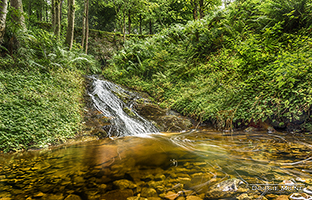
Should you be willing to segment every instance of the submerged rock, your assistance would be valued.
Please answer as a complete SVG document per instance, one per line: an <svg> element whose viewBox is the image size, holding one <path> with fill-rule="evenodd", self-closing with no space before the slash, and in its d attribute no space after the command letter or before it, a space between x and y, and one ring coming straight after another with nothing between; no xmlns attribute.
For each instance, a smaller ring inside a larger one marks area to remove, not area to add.
<svg viewBox="0 0 312 200"><path fill-rule="evenodd" d="M132 189L136 187L136 185L131 181L124 179L120 180L118 180L113 182L114 186L117 186L118 189L123 189L121 190L126 189Z"/></svg>
<svg viewBox="0 0 312 200"><path fill-rule="evenodd" d="M81 200L81 198L77 195L72 194L68 195L65 199L66 200Z"/></svg>
<svg viewBox="0 0 312 200"><path fill-rule="evenodd" d="M126 198L134 196L133 195L133 191L131 189L128 189L124 190L114 190L110 191L105 194L101 196L101 199L113 200L114 199L128 199Z"/></svg>
<svg viewBox="0 0 312 200"><path fill-rule="evenodd" d="M155 189L151 188L148 188L144 187L143 189L142 187L141 196L144 197L158 197L158 195Z"/></svg>
<svg viewBox="0 0 312 200"><path fill-rule="evenodd" d="M309 195L305 193L293 193L289 198L293 200L312 200L312 196Z"/></svg>
<svg viewBox="0 0 312 200"><path fill-rule="evenodd" d="M229 179L217 184L213 185L206 194L207 197L210 198L225 198L230 197L237 193L238 192L245 192L248 190L239 187L239 186L244 183L239 179L233 178L234 179Z"/></svg>

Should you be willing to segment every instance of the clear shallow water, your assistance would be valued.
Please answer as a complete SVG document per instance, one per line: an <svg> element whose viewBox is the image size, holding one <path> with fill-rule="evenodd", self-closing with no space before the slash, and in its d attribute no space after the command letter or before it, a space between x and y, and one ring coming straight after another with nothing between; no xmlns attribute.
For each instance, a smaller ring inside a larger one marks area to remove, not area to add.
<svg viewBox="0 0 312 200"><path fill-rule="evenodd" d="M307 191L302 189L312 187L312 145L311 136L291 136L280 133L269 134L265 133L235 133L226 135L208 130L174 133L132 136L117 138L110 138L47 150L27 152L22 154L11 154L0 155L0 199L64 199L73 196L82 199L126 199L135 196L139 196L151 199L162 199L187 198L192 195L200 199L211 199L232 198L245 195L252 199L264 196L274 199L281 195L286 195L290 196L294 193ZM289 191L281 191L281 184L290 184L290 181L303 187L299 189L290 188ZM274 191L261 190L260 185L275 186Z"/></svg>

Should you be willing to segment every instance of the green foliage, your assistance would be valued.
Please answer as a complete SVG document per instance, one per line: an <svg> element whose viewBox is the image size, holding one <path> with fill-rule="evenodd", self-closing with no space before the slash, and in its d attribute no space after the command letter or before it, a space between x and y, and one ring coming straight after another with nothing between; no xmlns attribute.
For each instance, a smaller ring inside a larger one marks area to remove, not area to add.
<svg viewBox="0 0 312 200"><path fill-rule="evenodd" d="M74 137L81 128L84 85L82 75L88 73L96 73L100 71L99 65L91 55L87 55L83 53L79 45L75 44L71 52L66 48L49 32L36 28L25 32L18 29L7 28L7 36L11 36L12 40L7 43L8 48L4 48L5 56L0 59L0 150L4 152L22 150L30 148L39 148L46 147L53 144L66 141L69 137Z"/></svg>
<svg viewBox="0 0 312 200"><path fill-rule="evenodd" d="M82 70L88 73L99 73L100 71L99 62L98 64L92 55L88 55L83 52L79 45L75 44L72 50L70 52L60 41L55 39L53 33L43 30L44 29L33 28L33 30L29 30L25 32L18 30L14 35L15 40L18 41L16 47L11 47L11 52L9 52L13 58L16 63L16 66L33 69L38 68L43 70L47 70L63 68L70 69L77 69Z"/></svg>
<svg viewBox="0 0 312 200"><path fill-rule="evenodd" d="M7 67L8 68L0 70L0 145L0 149L5 151L27 149L31 147L41 148L59 142L63 142L68 138L74 136L80 129L81 116L80 112L82 104L81 98L83 90L83 80L80 73L76 71L71 71L67 69L60 69L47 73L43 73L38 70L34 69L30 71ZM9 58L1 60L1 64L7 65L11 62Z"/></svg>
<svg viewBox="0 0 312 200"><path fill-rule="evenodd" d="M265 4L261 7L263 11L266 15L267 17L267 21L269 25L273 25L278 22L283 22L283 28L285 32L293 32L298 30L302 28L303 27L308 27L312 25L312 21L311 2L308 0L290 0L286 1L282 0L270 0L265 2Z"/></svg>
<svg viewBox="0 0 312 200"><path fill-rule="evenodd" d="M116 53L110 61L112 66L103 73L108 78L134 88L147 91L160 101L163 105L177 110L185 114L202 120L223 121L229 119L238 124L247 123L252 120L264 120L269 119L285 123L297 120L305 113L310 113L312 104L311 81L312 66L310 56L312 52L312 40L309 34L311 17L309 8L311 4L309 1L288 1L268 0L264 1L256 0L247 0L245 1L237 1L225 9L212 12L202 20L192 21L185 25L175 25L147 39L129 42L124 49ZM273 10L279 3L285 10Z"/></svg>

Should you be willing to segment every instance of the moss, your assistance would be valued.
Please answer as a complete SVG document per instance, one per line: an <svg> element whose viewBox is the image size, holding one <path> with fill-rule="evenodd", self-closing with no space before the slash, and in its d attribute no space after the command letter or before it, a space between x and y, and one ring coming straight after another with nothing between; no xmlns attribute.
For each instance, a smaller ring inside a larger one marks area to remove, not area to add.
<svg viewBox="0 0 312 200"><path fill-rule="evenodd" d="M135 117L135 115L132 110L127 107L125 107L124 106L123 111L129 115L131 117Z"/></svg>

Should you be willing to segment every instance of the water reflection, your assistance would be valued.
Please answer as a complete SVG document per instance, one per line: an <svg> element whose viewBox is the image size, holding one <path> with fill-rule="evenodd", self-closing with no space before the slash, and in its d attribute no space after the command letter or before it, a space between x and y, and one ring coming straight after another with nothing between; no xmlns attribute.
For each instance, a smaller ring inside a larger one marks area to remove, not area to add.
<svg viewBox="0 0 312 200"><path fill-rule="evenodd" d="M136 199L131 196L159 199L175 199L179 197L195 196L199 199L212 199L237 197L253 199L263 196L275 199L280 195L286 195L301 199L308 199L311 191L312 156L311 139L306 136L292 136L279 133L272 134L260 133L238 133L226 135L208 130L179 133L153 134L148 137L129 136L120 138L106 139L69 146L65 146L48 150L36 151L13 155L8 154L0 156L0 199L64 199L72 196L79 199ZM289 188L300 184L302 189ZM285 190L286 185L290 190Z"/></svg>

